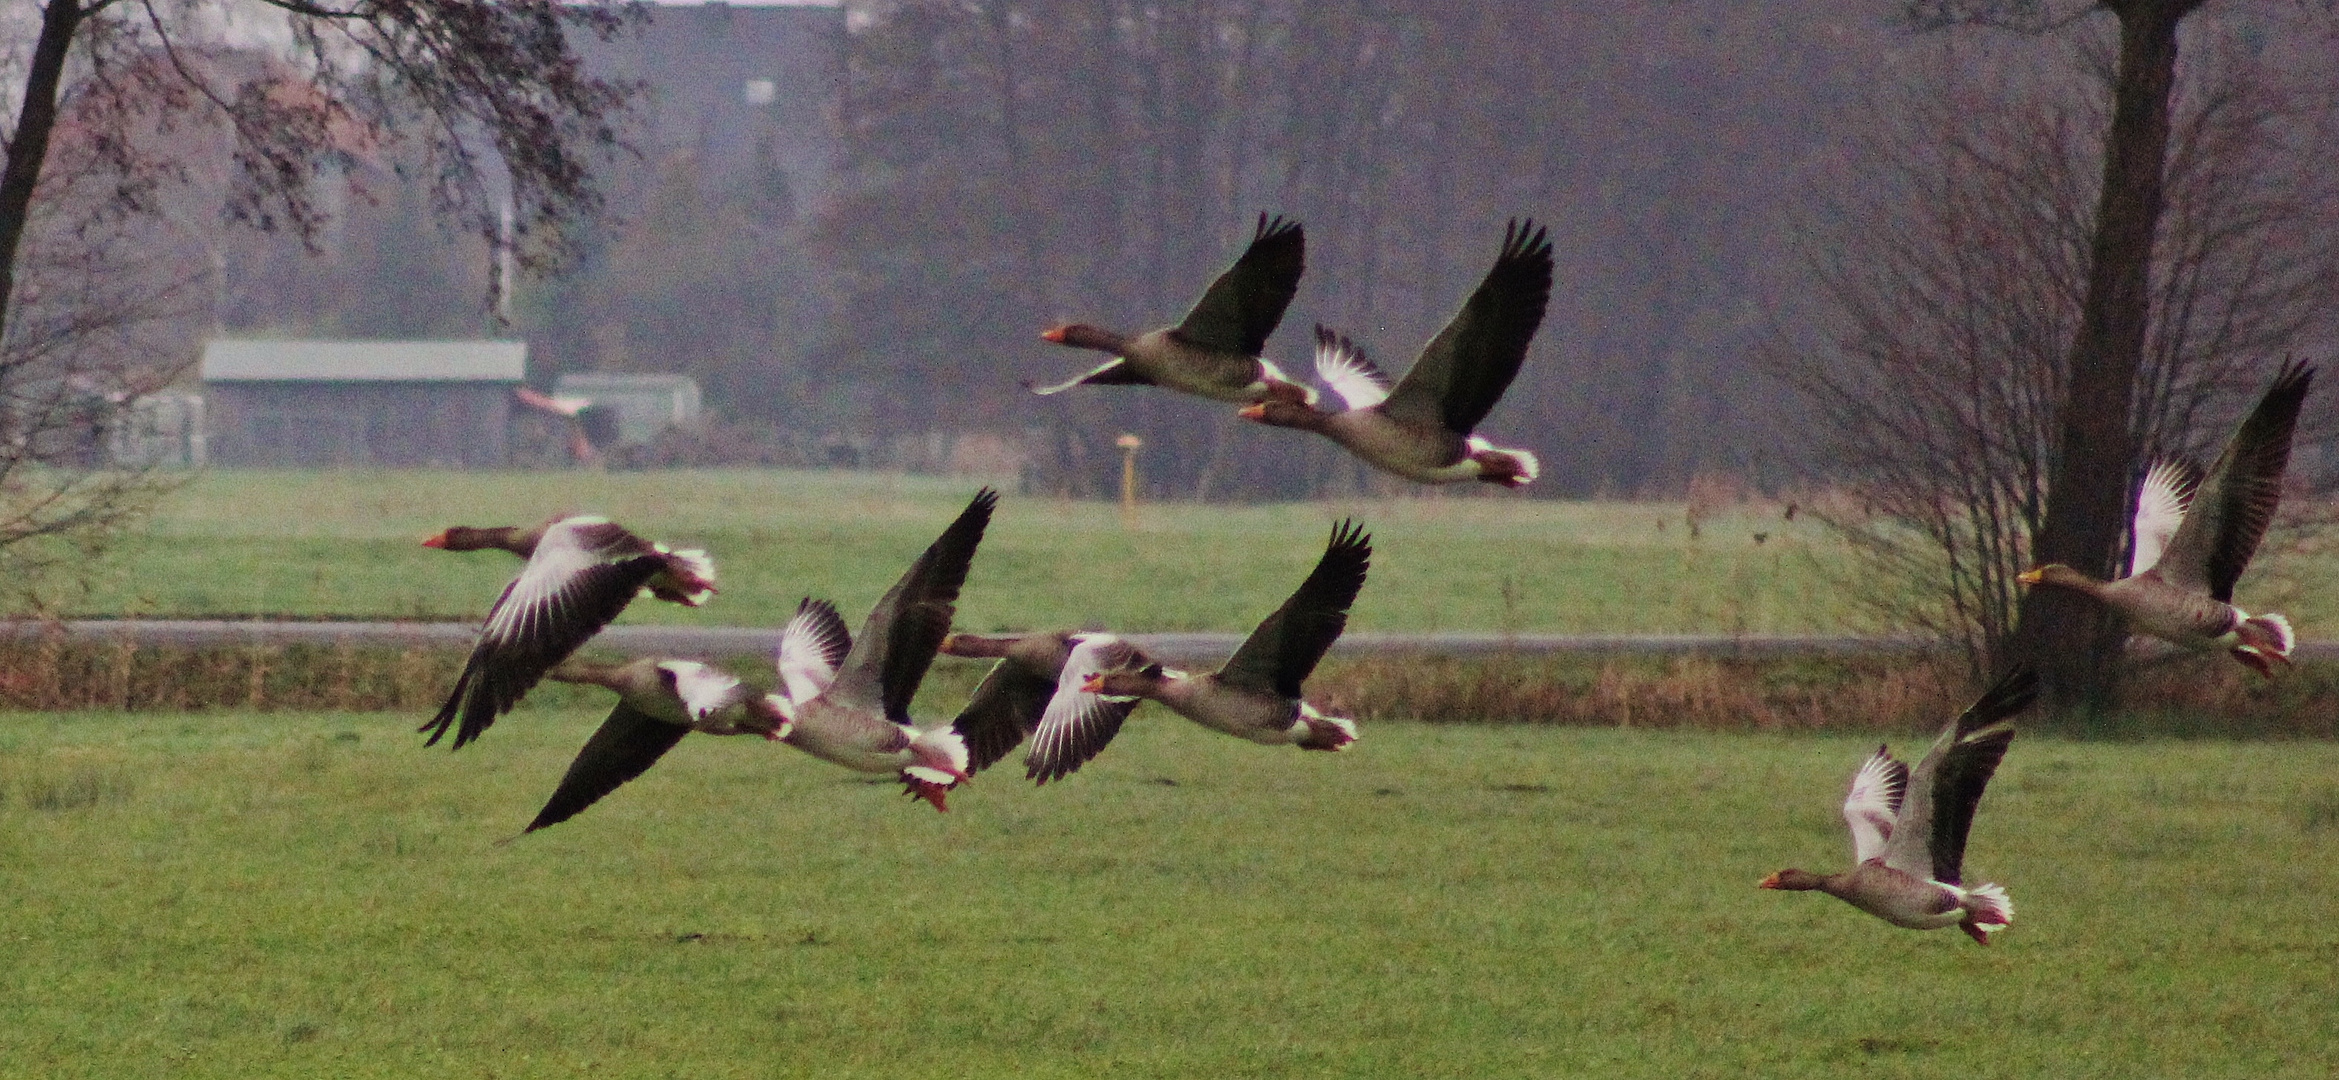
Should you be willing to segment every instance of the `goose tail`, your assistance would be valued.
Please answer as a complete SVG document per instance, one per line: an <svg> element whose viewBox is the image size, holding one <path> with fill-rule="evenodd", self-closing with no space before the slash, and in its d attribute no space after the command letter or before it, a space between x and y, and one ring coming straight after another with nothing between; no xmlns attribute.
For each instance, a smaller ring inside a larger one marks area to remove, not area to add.
<svg viewBox="0 0 2339 1080"><path fill-rule="evenodd" d="M2231 650L2237 659L2266 676L2273 677L2276 662L2286 666L2291 664L2290 654L2295 644L2295 635L2287 619L2279 613L2246 616L2237 626L2235 634L2239 642Z"/></svg>
<svg viewBox="0 0 2339 1080"><path fill-rule="evenodd" d="M2002 887L1994 884L1983 884L1962 890L1966 916L1959 924L1960 928L1980 944L1989 945L1989 936L2010 926L2014 917L2014 908L2010 898Z"/></svg>

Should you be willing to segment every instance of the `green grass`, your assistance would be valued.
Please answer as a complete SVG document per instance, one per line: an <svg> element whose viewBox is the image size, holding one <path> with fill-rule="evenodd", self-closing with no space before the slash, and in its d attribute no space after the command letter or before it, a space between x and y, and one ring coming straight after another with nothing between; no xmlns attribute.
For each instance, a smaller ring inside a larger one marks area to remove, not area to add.
<svg viewBox="0 0 2339 1080"><path fill-rule="evenodd" d="M2075 743L2025 736L1985 801L1970 853L1974 871L2010 887L2020 919L1995 947L1890 928L1824 896L1760 892L1752 882L1779 866L1836 867L1847 847L1834 805L1866 739L1377 724L1349 754L1313 755L1240 743L1146 712L1099 761L1068 782L1035 791L1003 770L956 794L946 816L785 749L747 740L688 739L653 772L572 822L506 847L599 716L580 699L544 697L459 754L421 749L406 715L5 715L0 733L0 1075L35 1077L989 1077L1601 1076L1606 1077L2321 1077L2339 1053L2339 747L2321 743Z"/></svg>
<svg viewBox="0 0 2339 1080"><path fill-rule="evenodd" d="M1460 495L1242 507L1165 504L1144 507L1127 522L1114 505L1009 495L1002 503L962 600L960 625L972 629L1090 626L1142 630L1248 630L1296 586L1319 555L1332 521L1353 513L1375 532L1376 567L1351 624L1355 631L1508 630L1523 632L1796 632L1838 630L1855 610L1825 584L1835 550L1807 520L1790 525L1764 506L1710 520L1692 542L1679 505L1559 502ZM452 555L419 547L421 538L449 524L533 523L559 512L598 511L672 543L705 546L718 560L724 592L701 613L655 604L633 605L626 621L779 625L805 594L831 597L855 620L967 502L978 482L878 474L770 471L645 473L213 472L172 497L144 531L96 569L92 590L66 604L81 613L174 615L251 614L478 617L517 567L497 552Z"/></svg>

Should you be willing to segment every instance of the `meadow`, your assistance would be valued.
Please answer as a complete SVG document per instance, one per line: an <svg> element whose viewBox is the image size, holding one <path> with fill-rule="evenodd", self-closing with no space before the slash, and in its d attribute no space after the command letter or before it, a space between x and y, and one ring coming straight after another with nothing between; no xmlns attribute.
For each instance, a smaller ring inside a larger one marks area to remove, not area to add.
<svg viewBox="0 0 2339 1080"><path fill-rule="evenodd" d="M651 773L571 822L509 844L601 713L580 697L532 701L460 755L420 747L409 715L19 713L0 730L0 1075L32 1077L877 1077L1750 1076L2325 1077L2339 1047L2339 746L2318 742L2077 743L2024 735L1982 804L1968 866L2012 890L2019 922L1993 946L1891 928L1825 896L1755 890L1770 869L1838 867L1848 847L1834 803L1872 738L1385 723L1340 756L1260 748L1143 712L1110 751L1068 782L1031 789L1010 764L954 794L948 815L769 743L691 737Z"/></svg>
<svg viewBox="0 0 2339 1080"><path fill-rule="evenodd" d="M1012 495L1003 499L960 604L960 625L976 630L1084 625L1161 631L1249 629L1299 583L1320 553L1333 520L1355 514L1375 533L1376 564L1351 626L1356 631L1675 632L1789 633L1838 631L1858 614L1825 585L1842 556L1807 517L1790 524L1772 504L1746 504L1704 520L1694 540L1681 504L1575 503L1454 495L1253 506L1147 504L1126 518L1115 504ZM805 594L830 597L855 620L968 501L978 480L819 471L532 472L528 473L215 471L197 478L89 573L89 589L63 600L74 614L329 616L476 619L515 570L510 557L494 552L452 555L419 547L421 539L449 525L532 524L559 512L600 512L679 546L705 546L717 559L724 592L702 612L635 604L624 620L779 626Z"/></svg>

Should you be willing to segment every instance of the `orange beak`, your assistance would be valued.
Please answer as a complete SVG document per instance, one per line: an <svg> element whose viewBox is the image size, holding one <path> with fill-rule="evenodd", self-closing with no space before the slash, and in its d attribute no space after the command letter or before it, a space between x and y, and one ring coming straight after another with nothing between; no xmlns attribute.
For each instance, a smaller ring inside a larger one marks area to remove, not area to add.
<svg viewBox="0 0 2339 1080"><path fill-rule="evenodd" d="M2019 574L2016 580L2023 585L2037 585L2043 581L2043 573L2038 569L2032 569Z"/></svg>
<svg viewBox="0 0 2339 1080"><path fill-rule="evenodd" d="M421 545L427 548L444 549L447 543L447 535L444 531L423 540Z"/></svg>
<svg viewBox="0 0 2339 1080"><path fill-rule="evenodd" d="M1238 416L1246 420L1259 421L1264 419L1265 413L1265 403L1255 403L1238 410Z"/></svg>
<svg viewBox="0 0 2339 1080"><path fill-rule="evenodd" d="M1758 888L1775 890L1780 888L1780 874L1774 872L1758 883Z"/></svg>
<svg viewBox="0 0 2339 1080"><path fill-rule="evenodd" d="M1059 326L1043 332L1040 336L1042 340L1060 344L1064 343L1067 337L1067 327Z"/></svg>

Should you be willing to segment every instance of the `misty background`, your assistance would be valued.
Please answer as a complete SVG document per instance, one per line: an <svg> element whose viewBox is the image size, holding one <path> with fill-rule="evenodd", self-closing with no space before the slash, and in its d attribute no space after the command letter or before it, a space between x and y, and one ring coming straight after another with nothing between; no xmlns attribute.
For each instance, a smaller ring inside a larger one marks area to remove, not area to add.
<svg viewBox="0 0 2339 1080"><path fill-rule="evenodd" d="M209 264L209 327L190 326L188 358L206 337L524 337L539 386L568 371L675 372L700 380L710 421L643 459L652 464L759 462L1022 473L1040 491L1102 495L1119 482L1119 433L1142 436L1144 486L1153 497L1253 500L1378 491L1392 485L1324 442L1252 426L1221 405L1139 388L1093 388L1039 400L1019 383L1065 377L1100 358L1040 342L1039 330L1075 319L1132 332L1173 322L1247 242L1262 211L1306 224L1309 272L1266 355L1304 373L1313 323L1349 332L1383 365L1400 372L1476 283L1515 216L1549 224L1560 268L1549 313L1525 368L1482 431L1542 457L1541 496L1673 495L1703 476L1767 490L1810 476L1804 413L1774 366L1826 351L1840 332L1820 284L1864 232L1857 208L1929 195L1905 159L1882 165L1875 146L1943 116L1984 116L2052 102L2072 123L2039 133L2091 153L2102 108L2109 19L2039 37L1975 30L1918 32L1885 2L1450 5L1436 0L1250 0L1154 5L1102 0L824 6L663 5L630 40L579 43L591 66L644 85L625 156L605 175L609 215L580 238L584 256L564 277L516 282L499 315L485 300L498 262L486 241L444 228L389 152L354 146L333 225L309 251L295 238L213 229L186 256ZM2293 26L2282 7L2234 5L2188 23L2186 72L2247 73L2307 133L2326 134L2339 83L2330 30ZM2284 340L2314 346L2335 340L2328 309ZM2265 152L2328 157L2329 141L2303 137ZM2329 249L2310 221L2281 235Z"/></svg>

